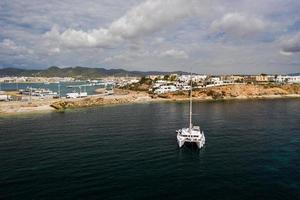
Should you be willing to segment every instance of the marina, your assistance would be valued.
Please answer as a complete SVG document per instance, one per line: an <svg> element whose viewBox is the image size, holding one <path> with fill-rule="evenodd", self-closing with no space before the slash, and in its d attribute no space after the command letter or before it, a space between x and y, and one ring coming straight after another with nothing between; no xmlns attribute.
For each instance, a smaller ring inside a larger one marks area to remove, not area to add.
<svg viewBox="0 0 300 200"><path fill-rule="evenodd" d="M45 98L80 98L89 96L97 94L95 90L103 88L108 95L110 94L114 86L113 82L104 82L97 84L89 84L85 82L59 82L57 83L46 83L48 84L42 83L1 83L1 88L3 93L6 92L15 92L15 94L20 94L20 95L36 97ZM7 97L6 100L10 100Z"/></svg>
<svg viewBox="0 0 300 200"><path fill-rule="evenodd" d="M35 88L29 87L25 89L20 89L19 92L19 94L24 95L28 95L40 97L54 97L58 95L58 92L54 92L48 89L42 88Z"/></svg>

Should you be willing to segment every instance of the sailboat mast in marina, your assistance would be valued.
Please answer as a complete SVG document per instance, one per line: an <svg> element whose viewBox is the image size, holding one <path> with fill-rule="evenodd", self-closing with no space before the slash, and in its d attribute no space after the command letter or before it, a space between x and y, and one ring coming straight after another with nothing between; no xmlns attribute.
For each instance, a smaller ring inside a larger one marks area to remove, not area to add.
<svg viewBox="0 0 300 200"><path fill-rule="evenodd" d="M183 128L176 131L177 133L177 141L180 148L187 142L188 143L196 143L196 144L200 150L204 145L205 143L205 139L204 132L200 130L200 126L193 126L192 119L192 86L193 88L192 79L192 75L191 73L190 80L190 86L189 105L189 127L187 128Z"/></svg>

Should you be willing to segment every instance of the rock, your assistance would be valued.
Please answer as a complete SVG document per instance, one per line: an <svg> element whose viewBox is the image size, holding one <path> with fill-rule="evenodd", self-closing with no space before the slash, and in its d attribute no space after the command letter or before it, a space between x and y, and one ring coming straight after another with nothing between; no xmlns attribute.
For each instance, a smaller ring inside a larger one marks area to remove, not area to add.
<svg viewBox="0 0 300 200"><path fill-rule="evenodd" d="M95 97L97 98L88 98L70 101L58 101L51 104L50 106L56 109L57 110L64 110L70 108L88 107L91 106L103 105L104 101L103 102L103 98Z"/></svg>
<svg viewBox="0 0 300 200"><path fill-rule="evenodd" d="M241 97L246 98L250 98L260 96L288 95L295 94L300 94L300 85L257 85L235 84L233 85L229 85L210 88L205 88L197 89L193 91L193 97L205 99L209 97L216 100L222 99L239 98ZM171 93L167 93L158 95L158 97L168 99L179 99L188 98L188 92L175 92Z"/></svg>

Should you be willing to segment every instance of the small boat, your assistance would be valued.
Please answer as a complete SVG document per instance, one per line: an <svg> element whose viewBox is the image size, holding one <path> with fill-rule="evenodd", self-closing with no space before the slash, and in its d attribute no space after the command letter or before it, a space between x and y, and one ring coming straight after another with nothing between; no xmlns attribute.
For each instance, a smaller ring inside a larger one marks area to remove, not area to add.
<svg viewBox="0 0 300 200"><path fill-rule="evenodd" d="M187 142L188 143L195 143L198 147L200 149L204 146L205 142L205 136L203 131L201 131L200 126L193 126L192 121L192 77L190 81L191 82L190 93L190 102L189 123L189 127L187 128L183 128L176 131L177 135L177 139L178 145L180 148Z"/></svg>
<svg viewBox="0 0 300 200"><path fill-rule="evenodd" d="M79 95L80 98L87 97L88 96L87 92L80 92Z"/></svg>
<svg viewBox="0 0 300 200"><path fill-rule="evenodd" d="M66 98L73 98L71 99L75 98L79 98L80 96L80 94L76 92L70 92L72 93L67 93L66 96Z"/></svg>
<svg viewBox="0 0 300 200"><path fill-rule="evenodd" d="M114 93L113 89L109 89L111 90L105 90L105 95L113 95Z"/></svg>
<svg viewBox="0 0 300 200"><path fill-rule="evenodd" d="M37 96L41 97L48 96L52 96L57 95L57 92L54 92L48 89L42 88L36 88L28 87L25 89L21 89L20 88L19 93L25 95Z"/></svg>

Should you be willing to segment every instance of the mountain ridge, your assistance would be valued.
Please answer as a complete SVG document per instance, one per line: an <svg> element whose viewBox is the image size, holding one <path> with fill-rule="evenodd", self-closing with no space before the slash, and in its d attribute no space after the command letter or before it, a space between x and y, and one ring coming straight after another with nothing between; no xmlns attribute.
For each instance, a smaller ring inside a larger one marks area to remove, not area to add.
<svg viewBox="0 0 300 200"><path fill-rule="evenodd" d="M189 73L181 71L168 72L156 71L129 71L122 69L111 69L99 68L81 67L81 66L61 68L56 66L52 66L46 69L32 69L10 68L4 68L0 69L0 76L31 76L54 77L71 77L94 78L98 78L110 76L118 76L116 77L125 76L135 76L140 77L150 75L157 75L174 74L172 73L181 74L189 74Z"/></svg>
<svg viewBox="0 0 300 200"><path fill-rule="evenodd" d="M290 73L292 74L288 74L291 76L300 76L300 73Z"/></svg>

